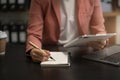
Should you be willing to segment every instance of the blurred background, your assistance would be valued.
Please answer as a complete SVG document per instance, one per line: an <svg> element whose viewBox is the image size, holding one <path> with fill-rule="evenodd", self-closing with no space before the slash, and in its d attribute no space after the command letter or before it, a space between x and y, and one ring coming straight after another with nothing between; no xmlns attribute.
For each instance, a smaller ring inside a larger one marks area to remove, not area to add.
<svg viewBox="0 0 120 80"><path fill-rule="evenodd" d="M7 41L8 43L17 44L25 44L26 38L26 31L28 20L28 16L30 5L31 0L0 0L0 30L1 30L6 32L8 36ZM103 13L105 19L105 23L106 29L108 33L116 32L117 34L117 36L111 38L110 40L110 44L120 44L120 0L101 0L102 7Z"/></svg>

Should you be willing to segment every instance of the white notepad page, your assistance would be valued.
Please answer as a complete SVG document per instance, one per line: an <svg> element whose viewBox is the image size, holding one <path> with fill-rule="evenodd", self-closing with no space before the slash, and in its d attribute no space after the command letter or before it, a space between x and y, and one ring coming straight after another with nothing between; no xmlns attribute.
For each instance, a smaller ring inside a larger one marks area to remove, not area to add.
<svg viewBox="0 0 120 80"><path fill-rule="evenodd" d="M69 60L69 56L67 52L49 52L51 53L51 57L53 57L56 61L53 60L49 58L49 60L47 61L41 62L41 66L69 66L70 65Z"/></svg>

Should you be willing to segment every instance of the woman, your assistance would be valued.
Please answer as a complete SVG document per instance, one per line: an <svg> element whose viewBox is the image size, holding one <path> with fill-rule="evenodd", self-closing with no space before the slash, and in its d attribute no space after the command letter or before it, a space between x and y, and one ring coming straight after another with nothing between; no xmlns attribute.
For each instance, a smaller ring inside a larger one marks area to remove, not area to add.
<svg viewBox="0 0 120 80"><path fill-rule="evenodd" d="M29 25L27 31L28 35L27 40L27 44L26 49L27 55L32 56L30 57L34 60L32 61L47 61L50 56L50 55L49 51L45 50L45 53L42 52L38 49L33 48L30 44L29 46L29 41L31 41L35 43L38 47L42 48L42 45L46 45L44 44L51 45L63 45L69 42L75 38L81 35L90 34L101 34L106 33L104 25L104 20L101 8L100 0L32 0L31 2L31 6L29 16ZM106 45L106 40L103 40L99 41L87 43L91 46L94 49L98 50L102 48Z"/></svg>

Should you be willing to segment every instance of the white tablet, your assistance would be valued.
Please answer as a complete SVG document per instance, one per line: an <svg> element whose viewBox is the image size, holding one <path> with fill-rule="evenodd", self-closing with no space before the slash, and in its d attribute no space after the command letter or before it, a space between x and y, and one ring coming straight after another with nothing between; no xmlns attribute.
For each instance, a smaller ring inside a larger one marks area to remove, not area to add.
<svg viewBox="0 0 120 80"><path fill-rule="evenodd" d="M64 45L64 47L77 47L85 44L90 41L95 41L107 39L111 37L116 35L116 33L109 33L105 34L101 34L91 35L86 35L80 36L73 40Z"/></svg>

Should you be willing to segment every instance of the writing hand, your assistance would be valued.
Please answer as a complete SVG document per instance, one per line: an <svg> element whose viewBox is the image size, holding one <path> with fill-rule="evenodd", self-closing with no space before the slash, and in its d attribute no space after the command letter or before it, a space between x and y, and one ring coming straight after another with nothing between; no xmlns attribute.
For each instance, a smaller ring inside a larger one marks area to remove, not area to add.
<svg viewBox="0 0 120 80"><path fill-rule="evenodd" d="M44 53L39 50L40 49L33 48L30 53L30 55L32 59L34 62L47 61L48 60L50 56L50 52L46 50L44 50Z"/></svg>

